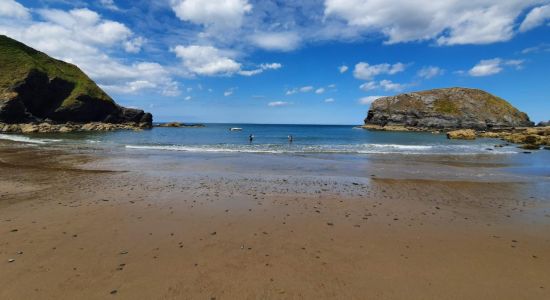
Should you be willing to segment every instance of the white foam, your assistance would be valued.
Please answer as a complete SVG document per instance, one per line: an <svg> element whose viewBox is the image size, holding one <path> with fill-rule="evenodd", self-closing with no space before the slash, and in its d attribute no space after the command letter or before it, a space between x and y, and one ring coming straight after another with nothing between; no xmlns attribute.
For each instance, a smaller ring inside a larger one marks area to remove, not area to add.
<svg viewBox="0 0 550 300"><path fill-rule="evenodd" d="M427 145L410 145L390 144L363 144L363 146L377 148L391 148L407 150L429 150L433 148L435 146Z"/></svg>
<svg viewBox="0 0 550 300"><path fill-rule="evenodd" d="M62 140L56 139L43 139L31 138L26 136L7 134L0 134L0 140L8 140L12 141L25 143L40 144L45 144L53 142L59 142Z"/></svg>
<svg viewBox="0 0 550 300"><path fill-rule="evenodd" d="M464 145L411 145L389 144L371 144L349 145L295 145L289 146L277 144L234 145L219 144L221 145L128 145L124 146L129 149L194 152L229 153L253 153L290 154L310 153L343 154L409 154L414 155L418 154L435 155L467 155L490 154L514 154L519 152L508 149L496 149L492 151L485 150L486 146L482 145L462 146Z"/></svg>

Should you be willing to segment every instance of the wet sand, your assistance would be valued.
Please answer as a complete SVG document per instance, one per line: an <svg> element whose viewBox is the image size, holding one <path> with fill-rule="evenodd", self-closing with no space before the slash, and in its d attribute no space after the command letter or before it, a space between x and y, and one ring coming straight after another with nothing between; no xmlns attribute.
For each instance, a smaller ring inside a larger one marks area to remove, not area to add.
<svg viewBox="0 0 550 300"><path fill-rule="evenodd" d="M301 176L299 172L287 173L280 171L243 173L232 171L231 164L220 167L220 161L232 160L219 155L216 159L195 160L191 165L168 168L161 159L136 165L136 160L106 159L104 154L79 153L2 143L0 150L0 299L474 299L550 299L550 203L548 182L500 181L493 178L445 180L391 177L382 172L384 163L373 164L368 177L327 176Z"/></svg>

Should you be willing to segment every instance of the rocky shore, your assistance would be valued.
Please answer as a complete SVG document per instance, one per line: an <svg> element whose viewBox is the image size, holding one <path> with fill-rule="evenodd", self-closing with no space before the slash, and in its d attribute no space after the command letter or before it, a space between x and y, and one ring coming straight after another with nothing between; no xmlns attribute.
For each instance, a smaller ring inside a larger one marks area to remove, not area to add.
<svg viewBox="0 0 550 300"><path fill-rule="evenodd" d="M63 133L87 131L104 131L127 130L142 130L151 128L150 124L145 122L141 123L134 123L130 122L126 123L104 123L100 122L82 123L70 123L57 124L47 123L28 123L12 124L0 123L0 133L20 133L24 134L35 133Z"/></svg>
<svg viewBox="0 0 550 300"><path fill-rule="evenodd" d="M449 139L457 139L474 140L477 138L497 138L507 142L521 145L522 148L532 150L536 150L542 148L550 150L550 126L538 127L525 127L511 128L488 131L477 131L473 129L462 129L446 131L442 131L431 128L421 127L416 127L392 125L382 126L368 124L359 127L367 130L386 131L417 132L430 132L437 134L444 132Z"/></svg>

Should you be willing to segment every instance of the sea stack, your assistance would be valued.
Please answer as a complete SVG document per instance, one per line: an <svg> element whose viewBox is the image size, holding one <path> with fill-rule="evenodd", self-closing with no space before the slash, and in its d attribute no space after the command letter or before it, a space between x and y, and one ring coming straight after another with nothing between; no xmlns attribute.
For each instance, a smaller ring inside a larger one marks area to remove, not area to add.
<svg viewBox="0 0 550 300"><path fill-rule="evenodd" d="M458 129L491 130L508 129L518 127L530 127L534 125L526 114L520 111L503 99L481 90L455 87L407 93L395 96L379 98L372 103L365 121L365 128L372 128L389 126L417 130L449 130Z"/></svg>
<svg viewBox="0 0 550 300"><path fill-rule="evenodd" d="M6 36L0 35L0 122L13 124L18 123L64 123L68 122L79 123L101 122L113 124L133 123L142 128L152 126L152 115L141 110L121 107L94 82L76 66L50 57L44 53L40 52Z"/></svg>

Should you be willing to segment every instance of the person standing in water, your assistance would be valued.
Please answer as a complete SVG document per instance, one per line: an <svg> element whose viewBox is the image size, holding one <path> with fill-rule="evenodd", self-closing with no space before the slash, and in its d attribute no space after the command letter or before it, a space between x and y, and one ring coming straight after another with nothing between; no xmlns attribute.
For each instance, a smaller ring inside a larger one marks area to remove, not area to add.
<svg viewBox="0 0 550 300"><path fill-rule="evenodd" d="M249 136L249 142L252 143L254 138L254 136L255 135L251 134Z"/></svg>
<svg viewBox="0 0 550 300"><path fill-rule="evenodd" d="M288 138L289 143L292 143L293 141L293 136L291 135L289 135Z"/></svg>

